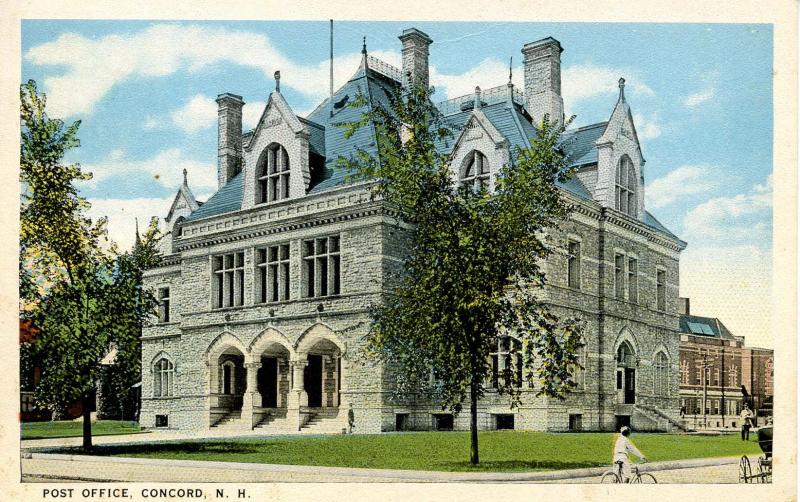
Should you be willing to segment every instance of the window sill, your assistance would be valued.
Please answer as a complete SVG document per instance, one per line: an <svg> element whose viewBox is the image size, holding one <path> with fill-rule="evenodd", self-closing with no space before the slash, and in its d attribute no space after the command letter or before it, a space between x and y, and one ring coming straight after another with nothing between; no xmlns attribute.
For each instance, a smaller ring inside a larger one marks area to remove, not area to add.
<svg viewBox="0 0 800 502"><path fill-rule="evenodd" d="M180 325L180 322L178 321L169 321L165 322L158 322L153 325L155 326L163 326Z"/></svg>

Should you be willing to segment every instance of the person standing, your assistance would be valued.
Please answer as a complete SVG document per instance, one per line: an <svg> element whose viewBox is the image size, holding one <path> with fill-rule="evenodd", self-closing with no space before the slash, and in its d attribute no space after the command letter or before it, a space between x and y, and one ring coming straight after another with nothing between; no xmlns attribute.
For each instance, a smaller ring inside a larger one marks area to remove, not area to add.
<svg viewBox="0 0 800 502"><path fill-rule="evenodd" d="M753 414L746 403L740 414L740 417L742 421L741 435L741 439L744 441L749 440L749 433L752 426Z"/></svg>
<svg viewBox="0 0 800 502"><path fill-rule="evenodd" d="M648 461L644 456L634 445L629 439L631 429L627 426L623 426L620 430L620 434L615 443L613 454L613 461L615 465L620 464L620 475L624 483L628 483L630 479L630 463L628 455L629 453L633 454L644 462Z"/></svg>

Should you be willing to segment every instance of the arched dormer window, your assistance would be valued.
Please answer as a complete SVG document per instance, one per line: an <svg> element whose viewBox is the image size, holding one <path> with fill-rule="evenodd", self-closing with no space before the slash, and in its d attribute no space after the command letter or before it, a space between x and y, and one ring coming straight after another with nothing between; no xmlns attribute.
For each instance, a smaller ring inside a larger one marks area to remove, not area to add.
<svg viewBox="0 0 800 502"><path fill-rule="evenodd" d="M174 396L174 379L175 371L173 363L165 357L158 359L153 368L154 376L154 380L153 397L169 397Z"/></svg>
<svg viewBox="0 0 800 502"><path fill-rule="evenodd" d="M476 150L472 150L465 158L461 172L459 181L461 185L470 186L476 191L483 189L488 190L489 186L490 173L488 160L484 154Z"/></svg>
<svg viewBox="0 0 800 502"><path fill-rule="evenodd" d="M173 234L177 236L181 236L183 235L183 231L181 227L181 226L185 220L185 217L181 216L176 219L176 220L173 227Z"/></svg>
<svg viewBox="0 0 800 502"><path fill-rule="evenodd" d="M654 363L654 394L657 396L667 396L669 393L669 361L666 355L663 351L659 351L656 355Z"/></svg>
<svg viewBox="0 0 800 502"><path fill-rule="evenodd" d="M258 172L259 191L258 198L258 203L265 203L277 201L289 198L289 183L290 177L288 153L282 145L275 143L267 147L262 157Z"/></svg>
<svg viewBox="0 0 800 502"><path fill-rule="evenodd" d="M629 156L623 155L618 164L616 172L616 185L615 200L616 209L628 215L637 217L636 189L637 185L634 165Z"/></svg>

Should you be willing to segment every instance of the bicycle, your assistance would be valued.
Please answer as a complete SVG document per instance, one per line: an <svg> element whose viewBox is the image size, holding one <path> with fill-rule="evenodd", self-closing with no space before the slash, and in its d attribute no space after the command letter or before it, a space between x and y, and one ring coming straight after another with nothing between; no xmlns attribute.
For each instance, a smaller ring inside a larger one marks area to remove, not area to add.
<svg viewBox="0 0 800 502"><path fill-rule="evenodd" d="M640 473L637 465L633 465L631 468L631 477L629 483L658 484L656 479L651 473ZM601 478L601 483L623 483L622 470L623 462L615 462L616 466L615 470L611 470L604 473Z"/></svg>

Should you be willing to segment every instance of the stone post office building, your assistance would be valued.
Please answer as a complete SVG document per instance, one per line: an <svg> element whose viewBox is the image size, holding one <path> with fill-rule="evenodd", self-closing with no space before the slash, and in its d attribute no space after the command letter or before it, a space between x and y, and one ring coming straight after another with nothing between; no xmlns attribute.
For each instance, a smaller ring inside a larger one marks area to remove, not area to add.
<svg viewBox="0 0 800 502"><path fill-rule="evenodd" d="M271 432L340 432L352 425L356 434L400 430L468 429L468 414L453 416L434 404L393 401L390 370L358 357L369 322L367 309L388 288L389 273L402 265L403 245L393 218L370 195L370 184L353 181L335 162L361 149L375 153L375 128L365 126L348 139L338 124L357 120L369 106L388 105L388 94L411 81L427 84L430 36L414 28L401 32L402 70L366 54L350 79L306 117L298 117L281 94L278 79L255 130L242 132L242 98L233 94L219 94L218 190L206 203L197 202L184 179L165 220L168 228L160 265L146 272L146 283L162 302L159 322L144 329L141 425L199 431L222 428ZM544 295L558 315L580 315L587 323L578 388L563 401L535 396L536 389L525 388L521 406L511 409L508 399L490 391L480 405L479 427L536 430L611 430L626 422L641 430L669 430L678 424L678 262L684 244L644 208L644 160L621 78L618 98L606 121L566 132L564 139L569 161L578 174L560 187L575 210L570 220L554 233L558 250L545 266L549 283ZM457 133L446 149L457 181L493 187L500 166L514 162L514 149L528 145L544 115L564 120L561 90L561 45L556 39L546 38L524 45L524 90L505 85L440 103L438 108ZM511 338L500 341L491 361L497 374L508 364ZM349 106L360 92L368 99L360 110Z"/></svg>

